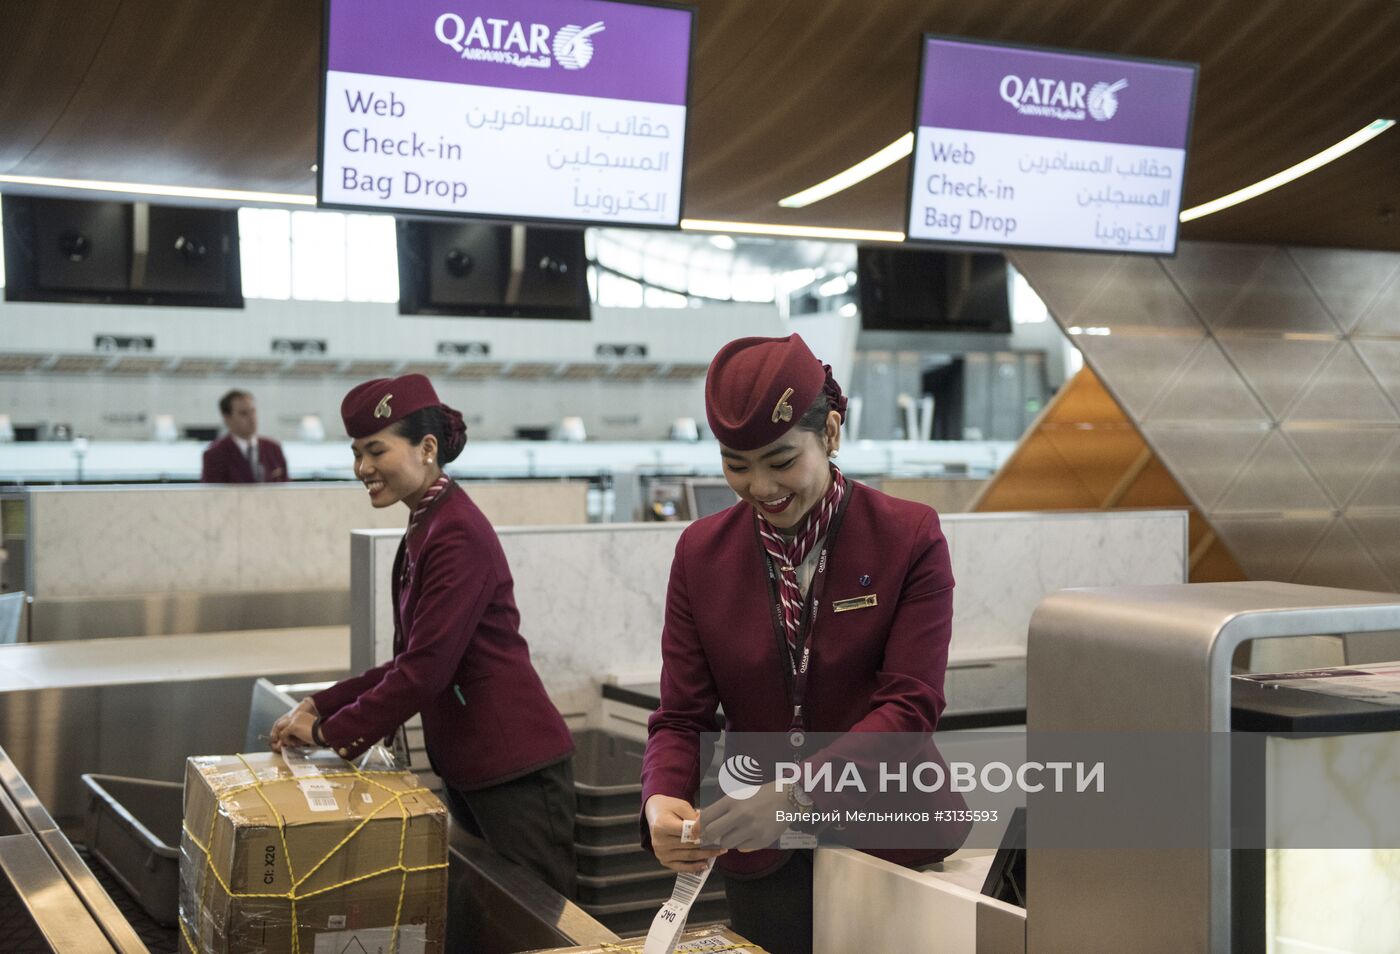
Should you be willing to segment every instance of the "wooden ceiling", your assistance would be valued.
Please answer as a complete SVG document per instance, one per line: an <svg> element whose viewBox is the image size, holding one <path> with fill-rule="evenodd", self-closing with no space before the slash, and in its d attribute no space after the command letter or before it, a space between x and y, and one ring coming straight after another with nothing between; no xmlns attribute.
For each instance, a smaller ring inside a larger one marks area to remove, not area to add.
<svg viewBox="0 0 1400 954"><path fill-rule="evenodd" d="M1185 192L1187 206L1217 197L1304 159L1379 117L1400 118L1400 3L1395 0L1155 0L699 0L685 214L695 218L901 230L908 160L843 193L802 210L781 209L777 200L838 172L909 131L913 111L920 34L925 31L1198 62L1201 70ZM311 193L316 147L320 4L311 0L242 0L230 4L177 0L4 0L0 5L0 173ZM1318 172L1254 201L1183 226L1183 238L1400 250L1400 134L1398 128Z"/></svg>

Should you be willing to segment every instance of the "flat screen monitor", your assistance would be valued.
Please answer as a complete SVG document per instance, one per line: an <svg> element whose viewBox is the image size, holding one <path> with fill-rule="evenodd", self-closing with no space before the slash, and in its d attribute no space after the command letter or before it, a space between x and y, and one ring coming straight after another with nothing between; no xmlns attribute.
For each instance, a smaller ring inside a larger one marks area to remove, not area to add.
<svg viewBox="0 0 1400 954"><path fill-rule="evenodd" d="M857 283L863 328L869 330L976 332L1006 334L1011 332L1009 275L1005 257L997 253L972 253L892 246L859 247L857 254Z"/></svg>
<svg viewBox="0 0 1400 954"><path fill-rule="evenodd" d="M685 497L689 518L693 520L721 512L733 506L739 499L733 490L723 478L692 478L685 481Z"/></svg>
<svg viewBox="0 0 1400 954"><path fill-rule="evenodd" d="M7 301L26 301L243 308L237 210L5 195L2 199Z"/></svg>
<svg viewBox="0 0 1400 954"><path fill-rule="evenodd" d="M1067 249L1165 255L1175 254L1198 66L1188 63L1009 45L926 34L923 43L906 229L909 240L957 244Z"/></svg>
<svg viewBox="0 0 1400 954"><path fill-rule="evenodd" d="M324 207L366 211L466 215L506 220L677 227L680 222L694 10L690 7L595 0L516 0L498 5L451 6L432 0L327 0L325 21L317 177L318 203Z"/></svg>
<svg viewBox="0 0 1400 954"><path fill-rule="evenodd" d="M399 220L397 228L401 314L480 316L590 320L591 310L583 230L501 225L472 221L460 222Z"/></svg>

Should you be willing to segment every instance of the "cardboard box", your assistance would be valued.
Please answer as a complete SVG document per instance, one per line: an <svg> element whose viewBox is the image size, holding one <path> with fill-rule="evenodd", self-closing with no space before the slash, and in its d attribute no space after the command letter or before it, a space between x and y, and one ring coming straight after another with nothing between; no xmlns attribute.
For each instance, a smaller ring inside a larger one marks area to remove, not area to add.
<svg viewBox="0 0 1400 954"><path fill-rule="evenodd" d="M360 954L443 954L448 875L446 807L409 772L360 772L327 750L309 755L264 753L189 758L185 777L180 900L181 950L201 954Z"/></svg>
<svg viewBox="0 0 1400 954"><path fill-rule="evenodd" d="M710 954L714 952L731 951L743 954L766 954L763 948L746 940L726 927L718 925L691 929L684 932L675 950L675 954ZM561 948L536 951L530 954L642 954L645 937L605 946L590 946Z"/></svg>

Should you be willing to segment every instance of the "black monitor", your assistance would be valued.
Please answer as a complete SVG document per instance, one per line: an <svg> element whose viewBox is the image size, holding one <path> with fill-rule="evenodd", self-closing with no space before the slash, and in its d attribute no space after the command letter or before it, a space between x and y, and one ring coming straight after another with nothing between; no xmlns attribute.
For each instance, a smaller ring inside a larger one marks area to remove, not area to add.
<svg viewBox="0 0 1400 954"><path fill-rule="evenodd" d="M718 513L731 507L740 499L724 478L690 478L685 481L685 496L689 519L696 519Z"/></svg>
<svg viewBox="0 0 1400 954"><path fill-rule="evenodd" d="M397 227L400 291L400 315L478 316L589 320L591 313L583 230L462 222L399 220Z"/></svg>
<svg viewBox="0 0 1400 954"><path fill-rule="evenodd" d="M928 249L871 246L858 248L857 271L862 323L865 330L975 332L1009 334L1011 330L1010 299L1010 278L1005 257L997 253L948 252Z"/></svg>
<svg viewBox="0 0 1400 954"><path fill-rule="evenodd" d="M6 301L130 304L243 308L237 211L108 201L92 201L4 195L3 204Z"/></svg>

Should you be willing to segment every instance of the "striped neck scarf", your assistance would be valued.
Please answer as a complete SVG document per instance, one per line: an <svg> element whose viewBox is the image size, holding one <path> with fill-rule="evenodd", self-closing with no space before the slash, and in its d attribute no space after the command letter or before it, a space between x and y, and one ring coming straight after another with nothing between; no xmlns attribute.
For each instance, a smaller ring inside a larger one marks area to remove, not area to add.
<svg viewBox="0 0 1400 954"><path fill-rule="evenodd" d="M408 524L408 531L411 532L430 505L451 483L450 478L444 474L439 477L433 484L429 486L412 512Z"/></svg>
<svg viewBox="0 0 1400 954"><path fill-rule="evenodd" d="M845 480L839 469L832 465L832 483L822 500L808 512L794 534L789 537L780 533L755 508L759 535L767 554L779 571L779 595L783 611L786 634L790 650L795 655L804 600L798 583L797 570L820 540L825 536L840 505L845 489Z"/></svg>

